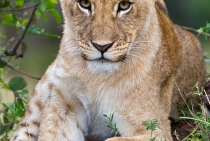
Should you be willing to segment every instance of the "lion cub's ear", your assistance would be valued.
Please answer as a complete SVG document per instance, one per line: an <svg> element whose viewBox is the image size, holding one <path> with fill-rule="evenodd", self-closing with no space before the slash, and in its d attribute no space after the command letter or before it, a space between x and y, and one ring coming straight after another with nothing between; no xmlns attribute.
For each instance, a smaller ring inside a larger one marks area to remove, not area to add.
<svg viewBox="0 0 210 141"><path fill-rule="evenodd" d="M155 0L156 5L160 8L158 9L162 9L160 10L164 11L164 14L165 12L168 16L168 13L164 0Z"/></svg>
<svg viewBox="0 0 210 141"><path fill-rule="evenodd" d="M160 3L165 7L166 7L164 1L165 0L155 0Z"/></svg>

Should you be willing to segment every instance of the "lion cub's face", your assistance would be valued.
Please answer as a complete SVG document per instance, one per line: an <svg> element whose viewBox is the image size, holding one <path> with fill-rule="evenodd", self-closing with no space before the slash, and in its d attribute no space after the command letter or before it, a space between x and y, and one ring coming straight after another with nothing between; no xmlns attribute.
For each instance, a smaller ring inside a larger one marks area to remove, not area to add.
<svg viewBox="0 0 210 141"><path fill-rule="evenodd" d="M62 7L64 15L65 23L65 30L69 30L69 35L73 33L76 37L75 39L78 44L82 57L87 61L89 68L99 71L111 71L116 70L122 61L129 55L129 51L132 50L132 45L135 41L141 31L146 30L147 26L150 21L151 10L151 5L155 5L154 4L153 0L60 0Z"/></svg>

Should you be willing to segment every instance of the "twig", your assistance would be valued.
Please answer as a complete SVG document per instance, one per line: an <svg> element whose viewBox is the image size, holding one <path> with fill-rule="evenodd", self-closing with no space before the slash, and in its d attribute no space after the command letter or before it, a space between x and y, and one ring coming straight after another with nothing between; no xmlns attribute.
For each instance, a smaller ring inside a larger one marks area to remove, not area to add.
<svg viewBox="0 0 210 141"><path fill-rule="evenodd" d="M206 77L210 77L210 73L206 73Z"/></svg>
<svg viewBox="0 0 210 141"><path fill-rule="evenodd" d="M194 128L192 132L191 133L191 134L187 135L189 136L187 136L183 139L181 140L183 141L189 137L192 136L190 135L194 133L196 132L196 131L199 127L200 126L196 126L196 128Z"/></svg>
<svg viewBox="0 0 210 141"><path fill-rule="evenodd" d="M192 112L189 107L182 93L181 92L181 91L178 86L176 82L176 80L174 80L175 82L175 84L179 93L181 96L184 102L190 111L192 114Z"/></svg>
<svg viewBox="0 0 210 141"><path fill-rule="evenodd" d="M0 113L4 113L5 110L4 109L0 109Z"/></svg>
<svg viewBox="0 0 210 141"><path fill-rule="evenodd" d="M0 12L17 12L27 10L37 6L38 5L39 5L39 3L34 5L33 5L23 8L19 9L15 9L7 10L1 10L0 8Z"/></svg>
<svg viewBox="0 0 210 141"><path fill-rule="evenodd" d="M190 31L200 34L210 37L210 34L202 32L203 33L198 32L196 29L188 27L182 26L181 27L183 28L189 31Z"/></svg>
<svg viewBox="0 0 210 141"><path fill-rule="evenodd" d="M1 83L7 88L9 88L9 86L3 82L5 81L2 80L2 78L0 78L0 83Z"/></svg>
<svg viewBox="0 0 210 141"><path fill-rule="evenodd" d="M36 11L40 3L39 3L35 5L30 18L22 34L16 42L14 46L9 49L6 50L5 53L7 56L12 56L17 55L17 52L16 52L18 48L25 36L32 22L35 15L35 11Z"/></svg>
<svg viewBox="0 0 210 141"><path fill-rule="evenodd" d="M210 101L208 96L205 90L204 91L205 95L210 106Z"/></svg>
<svg viewBox="0 0 210 141"><path fill-rule="evenodd" d="M18 72L27 76L34 79L40 80L40 78L35 77L28 74L27 73L20 70L16 68L6 60L1 56L1 53L0 55L0 59L3 63L7 65L7 67L8 67L17 71Z"/></svg>

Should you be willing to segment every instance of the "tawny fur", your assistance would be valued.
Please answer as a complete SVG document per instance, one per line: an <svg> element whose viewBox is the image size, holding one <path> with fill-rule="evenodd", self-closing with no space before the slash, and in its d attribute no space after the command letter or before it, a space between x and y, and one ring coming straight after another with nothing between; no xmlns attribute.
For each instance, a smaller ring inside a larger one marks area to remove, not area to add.
<svg viewBox="0 0 210 141"><path fill-rule="evenodd" d="M130 0L132 3L131 8L126 11L118 11L117 8L121 0L89 0L92 4L92 8L91 12L81 7L76 0L60 0L65 21L64 28L63 38L61 42L59 54L35 88L24 117L21 121L11 140L12 141L82 141L86 140L95 141L149 141L151 137L150 132L142 124L142 122L157 118L159 128L154 131L153 135L157 137L157 140L163 140L172 141L169 117L174 118L178 117L178 109L185 104L180 94L181 92L184 96L192 91L192 87L197 83L202 86L205 80L205 71L202 51L199 42L195 36L178 26L173 24L168 17L166 8L163 0ZM109 123L103 114L109 115L114 113L114 119L113 123L116 123L120 137L114 137L106 126ZM101 59L101 52L94 47L92 42L102 45L114 43L103 55L105 59Z"/></svg>

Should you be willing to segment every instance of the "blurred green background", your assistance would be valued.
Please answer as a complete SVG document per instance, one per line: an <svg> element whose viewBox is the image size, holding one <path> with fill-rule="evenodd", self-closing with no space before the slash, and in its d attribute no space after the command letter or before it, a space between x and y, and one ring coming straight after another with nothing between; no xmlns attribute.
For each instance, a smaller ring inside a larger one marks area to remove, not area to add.
<svg viewBox="0 0 210 141"><path fill-rule="evenodd" d="M36 35L36 37L32 36L27 36L24 41L28 44L28 49L23 59L13 59L13 64L20 66L20 69L34 76L41 77L50 63L54 60L57 54L59 47L60 39L43 36ZM171 20L176 24L194 28L197 29L205 26L207 21L210 22L210 0L179 0L181 1L175 0L165 0L169 13ZM48 15L48 22L44 22L42 19L37 22L38 26L45 28L46 32L62 35L62 25L58 25L55 20L51 15ZM28 83L28 87L31 92L35 85L38 81L27 77L15 71L9 69L6 73L6 77L9 81L9 79L14 76L21 76L25 78ZM202 43L203 50L210 56L210 44L209 40L205 40L204 36L200 35L199 38ZM16 34L14 30L5 26L0 25L0 33L6 33L8 37L12 37ZM61 12L60 7L58 4L57 9ZM7 100L11 99L8 96ZM2 44L1 41L0 39L0 44Z"/></svg>

